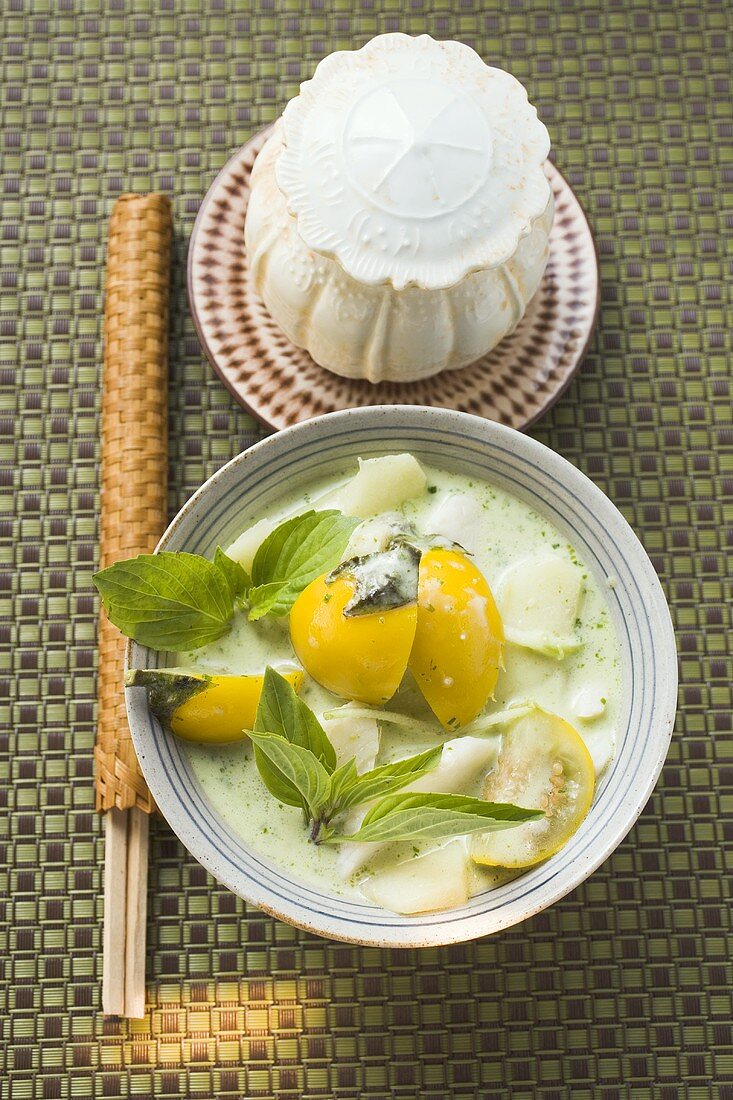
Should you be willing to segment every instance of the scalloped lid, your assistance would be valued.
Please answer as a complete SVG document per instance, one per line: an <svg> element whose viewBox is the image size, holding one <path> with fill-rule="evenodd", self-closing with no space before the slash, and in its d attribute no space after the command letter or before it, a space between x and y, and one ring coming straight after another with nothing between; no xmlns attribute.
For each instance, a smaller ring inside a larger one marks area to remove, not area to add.
<svg viewBox="0 0 733 1100"><path fill-rule="evenodd" d="M470 272L506 262L548 204L551 190L543 168L550 147L549 136L520 83L506 71L487 66L470 47L454 41L438 42L426 35L415 38L397 33L377 36L359 51L337 52L325 58L283 114L283 146L276 165L276 179L304 241L312 250L337 260L352 277L366 284L391 283L397 290L412 285L435 290L454 285Z"/></svg>

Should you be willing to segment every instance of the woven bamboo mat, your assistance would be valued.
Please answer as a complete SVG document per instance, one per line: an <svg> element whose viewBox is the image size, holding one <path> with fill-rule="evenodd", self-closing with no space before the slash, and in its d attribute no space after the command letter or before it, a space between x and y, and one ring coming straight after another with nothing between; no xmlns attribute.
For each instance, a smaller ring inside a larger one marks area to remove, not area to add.
<svg viewBox="0 0 733 1100"><path fill-rule="evenodd" d="M730 563L733 485L730 282L732 147L730 6L710 0L652 4L638 0L408 0L245 2L241 0L6 0L2 7L0 291L2 671L3 876L0 880L0 1100L115 1097L336 1098L379 1097L594 1097L731 1098L733 1074L729 886L723 859L733 849ZM97 556L98 430L104 240L111 203L124 190L163 190L174 198L176 235L171 368L171 512L218 466L258 436L203 360L186 308L183 281L186 240L207 184L237 145L274 117L323 53L396 29L462 38L524 81L551 131L557 160L585 205L598 240L604 290L600 326L580 377L536 431L609 492L641 535L667 588L679 633L682 674L680 717L664 777L641 821L611 860L568 899L519 928L475 944L425 952L365 950L320 940L262 916L216 885L159 822L153 825L149 910L149 1012L141 1023L103 1023L100 1008L102 846L92 784L96 608L89 581Z"/></svg>

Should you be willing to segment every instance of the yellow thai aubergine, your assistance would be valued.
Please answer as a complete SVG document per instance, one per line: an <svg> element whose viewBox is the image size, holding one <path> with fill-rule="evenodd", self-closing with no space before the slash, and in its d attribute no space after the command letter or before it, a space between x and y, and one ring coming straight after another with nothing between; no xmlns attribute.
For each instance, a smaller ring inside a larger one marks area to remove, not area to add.
<svg viewBox="0 0 733 1100"><path fill-rule="evenodd" d="M166 728L185 740L208 743L226 743L244 740L247 730L253 728L264 679L263 675L208 674L180 669L143 670L134 668L126 674L126 685L147 687L150 710ZM281 673L297 692L303 680L303 674L299 669Z"/></svg>
<svg viewBox="0 0 733 1100"><path fill-rule="evenodd" d="M501 666L504 635L501 619L490 588L483 575L465 554L453 549L434 548L424 553L420 561L416 633L409 662L409 666L423 695L434 714L446 729L459 729L477 717L493 694Z"/></svg>
<svg viewBox="0 0 733 1100"><path fill-rule="evenodd" d="M325 574L312 582L299 596L290 612L290 636L297 657L314 680L338 696L372 705L381 704L389 700L398 688L406 670L416 628L417 608L415 602L390 609L352 615L343 614L355 597L358 584L352 575L343 573L338 575Z"/></svg>

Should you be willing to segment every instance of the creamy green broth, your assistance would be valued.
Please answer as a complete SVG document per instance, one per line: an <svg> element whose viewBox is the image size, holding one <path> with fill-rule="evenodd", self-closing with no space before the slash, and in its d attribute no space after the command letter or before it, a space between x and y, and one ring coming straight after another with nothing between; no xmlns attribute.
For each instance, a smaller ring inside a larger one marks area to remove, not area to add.
<svg viewBox="0 0 733 1100"><path fill-rule="evenodd" d="M496 594L502 591L502 582L517 563L561 559L579 573L584 589L573 625L573 650L560 659L508 642L493 701L486 706L487 716L528 700L566 719L583 737L599 775L613 756L621 687L620 652L603 590L555 526L515 497L480 480L426 467L427 490L389 513L390 520L408 522L424 534L439 532L464 545ZM357 875L347 878L336 847L310 844L299 811L279 804L266 790L256 770L247 741L233 746L184 745L194 773L214 808L247 843L293 878L315 883L332 894L360 897ZM228 673L260 673L267 664L278 666L295 662L286 619L249 622L240 612L229 634L207 648L177 657L175 663ZM382 725L377 764L403 757L456 736L440 729L408 672L397 695L385 707L423 724ZM264 518L278 519L314 507L327 507L331 493L346 480L344 476L286 498ZM319 716L344 703L306 676L301 695ZM503 875L472 867L470 888L474 893L500 882ZM404 853L405 845L386 854L381 850L377 863ZM368 541L375 521L366 521L361 536ZM462 792L479 795L479 778ZM243 517L243 530L264 516ZM501 727L491 737L499 753Z"/></svg>

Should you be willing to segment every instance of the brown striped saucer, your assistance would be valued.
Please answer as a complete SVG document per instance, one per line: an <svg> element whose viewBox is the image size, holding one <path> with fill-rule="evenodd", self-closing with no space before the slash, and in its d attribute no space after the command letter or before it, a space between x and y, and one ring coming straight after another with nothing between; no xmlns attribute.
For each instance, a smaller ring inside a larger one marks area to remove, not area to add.
<svg viewBox="0 0 733 1100"><path fill-rule="evenodd" d="M476 414L517 429L529 427L559 398L580 366L592 334L599 306L598 261L591 232L583 211L568 182L549 161L545 166L555 199L555 217L550 238L550 258L540 286L517 329L486 356L468 367L411 383L377 383L341 378L317 365L306 351L293 345L274 322L252 285L244 243L244 223L253 162L272 129L268 127L251 138L228 162L212 184L200 208L191 237L188 256L188 297L199 338L213 367L237 401L264 425L279 430L318 415L343 409L386 404L433 405Z"/></svg>

